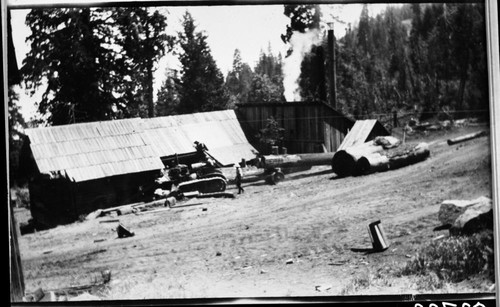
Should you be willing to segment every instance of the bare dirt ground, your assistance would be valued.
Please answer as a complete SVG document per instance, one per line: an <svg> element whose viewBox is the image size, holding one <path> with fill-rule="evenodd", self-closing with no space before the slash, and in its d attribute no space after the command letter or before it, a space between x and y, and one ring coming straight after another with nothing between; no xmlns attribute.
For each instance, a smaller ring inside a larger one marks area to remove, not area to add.
<svg viewBox="0 0 500 307"><path fill-rule="evenodd" d="M447 199L473 199L483 195L491 197L491 166L489 136L451 146L447 146L446 139L489 128L485 126L458 128L407 138L407 142L429 142L432 155L427 160L401 169L359 177L337 178L329 166L314 167L310 170L288 175L285 181L273 186L262 181L244 184L245 193L233 199L193 199L161 212L119 216L119 221L135 233L134 237L118 239L115 230L118 223L100 223L104 218L76 223L22 236L19 243L27 290L60 288L87 283L99 271L109 269L112 275L109 287L96 295L108 300L121 299L215 297L270 297L369 294L400 294L419 293L418 279L410 277L398 277L384 273L404 264L435 237L448 234L448 230L432 231L440 224L437 217L440 203ZM362 250L372 248L366 225L380 219L391 246L385 252L367 254ZM484 292L489 285L473 280L447 286L437 292ZM15 209L18 220L26 220L26 211ZM229 185L229 191L237 193L234 185Z"/></svg>

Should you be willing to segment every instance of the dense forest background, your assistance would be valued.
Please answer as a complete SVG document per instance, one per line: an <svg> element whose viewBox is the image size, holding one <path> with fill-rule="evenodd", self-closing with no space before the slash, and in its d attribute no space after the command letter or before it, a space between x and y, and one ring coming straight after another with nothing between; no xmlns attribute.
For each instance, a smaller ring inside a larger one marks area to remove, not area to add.
<svg viewBox="0 0 500 307"><path fill-rule="evenodd" d="M207 34L197 29L194 18L186 10L182 22L182 31L173 36L165 34L168 26L167 14L156 8L97 8L35 9L28 14L26 22L33 34L26 40L32 45L20 70L22 83L27 90L44 92L37 108L44 121L25 119L20 115L18 97L14 90L9 91L9 133L11 181L18 168L18 152L21 145L23 127L43 125L56 125L134 117L151 117L236 108L238 104L272 102L286 103L283 62L294 52L291 40L295 34L318 31L321 43L312 44L300 64L301 73L297 83L301 101L328 100L332 78L325 68L332 64L326 55L328 39L320 5L284 5L284 14L291 20L280 38L291 47L286 55L274 54L270 47L261 51L259 61L252 66L242 61L240 49L234 50L233 67L225 77L218 67L207 42ZM368 15L368 5L364 5L358 25L346 25L346 35L335 40L337 109L353 119L375 118L389 124L393 113L397 113L403 121L407 115L421 119L455 119L465 116L478 116L487 119L489 114L485 18L484 5L480 3L456 4L409 4L389 7L375 18ZM181 64L179 70L167 69L162 88L153 96L154 73L159 59L167 53L176 54Z"/></svg>
<svg viewBox="0 0 500 307"><path fill-rule="evenodd" d="M377 118L386 123L394 111L401 114L411 114L421 120L425 120L434 117L450 119L468 116L488 117L488 89L484 6L480 4L407 4L400 7L389 6L383 13L369 18L367 4L363 8L358 26L354 27L348 26L346 35L337 40L335 46L336 62L337 106L343 113L356 119L369 118ZM330 65L324 55L327 48L327 40L325 36L320 44L312 46L302 63L299 83L302 100L321 99L322 82L318 76L324 62ZM321 18L321 14L309 12L308 19L298 21L299 26L290 25L290 29L306 31L318 26L319 22L310 21L315 18ZM325 73L327 87L325 93L330 93L331 77ZM308 11L319 11L319 6L308 6ZM302 16L298 10L292 17L292 22L295 15Z"/></svg>

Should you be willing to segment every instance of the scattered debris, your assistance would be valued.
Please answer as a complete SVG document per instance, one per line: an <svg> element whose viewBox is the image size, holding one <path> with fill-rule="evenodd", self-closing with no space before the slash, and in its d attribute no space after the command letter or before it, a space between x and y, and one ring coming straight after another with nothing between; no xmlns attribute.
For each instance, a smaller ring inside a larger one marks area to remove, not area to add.
<svg viewBox="0 0 500 307"><path fill-rule="evenodd" d="M445 235L440 235L440 236L433 238L432 241L436 241L442 239L446 237Z"/></svg>
<svg viewBox="0 0 500 307"><path fill-rule="evenodd" d="M294 263L293 259L288 259L286 262L286 264L293 264Z"/></svg>
<svg viewBox="0 0 500 307"><path fill-rule="evenodd" d="M103 212L102 208L97 210L87 215L85 219L88 220L92 220L97 218L101 216Z"/></svg>
<svg viewBox="0 0 500 307"><path fill-rule="evenodd" d="M102 299L96 296L86 292L87 293L84 293L75 297L70 298L69 301L99 301Z"/></svg>
<svg viewBox="0 0 500 307"><path fill-rule="evenodd" d="M120 222L120 220L118 219L110 219L108 220L104 220L98 222L100 223L109 223Z"/></svg>
<svg viewBox="0 0 500 307"><path fill-rule="evenodd" d="M137 215L139 215L151 213L156 213L164 211L168 211L171 209L167 207L168 208L163 208L154 210L150 210L141 212L137 212Z"/></svg>
<svg viewBox="0 0 500 307"><path fill-rule="evenodd" d="M452 225L450 224L446 224L444 225L438 226L433 229L433 231L437 231L444 230L451 228Z"/></svg>
<svg viewBox="0 0 500 307"><path fill-rule="evenodd" d="M452 145L463 142L473 139L488 135L486 131L481 131L479 132L473 133L461 136L456 138L450 139L447 140L448 145Z"/></svg>
<svg viewBox="0 0 500 307"><path fill-rule="evenodd" d="M39 302L45 295L44 290L43 292L42 288L38 288L33 292L28 294L23 297L23 301L26 302Z"/></svg>
<svg viewBox="0 0 500 307"><path fill-rule="evenodd" d="M164 205L166 206L164 207L168 207L170 208L175 206L177 201L175 197L168 197L165 201Z"/></svg>
<svg viewBox="0 0 500 307"><path fill-rule="evenodd" d="M129 214L133 212L134 212L134 207L130 205L126 206L124 206L117 210L117 215L124 215Z"/></svg>
<svg viewBox="0 0 500 307"><path fill-rule="evenodd" d="M332 262L328 263L328 265L337 266L345 265L346 263L346 261L339 261L335 262Z"/></svg>
<svg viewBox="0 0 500 307"><path fill-rule="evenodd" d="M196 196L198 198L212 198L210 197L219 198L235 198L235 196L233 193L229 192L214 192L212 193L201 193Z"/></svg>
<svg viewBox="0 0 500 307"><path fill-rule="evenodd" d="M324 292L332 288L332 285L319 285L315 287L315 290L319 292Z"/></svg>
<svg viewBox="0 0 500 307"><path fill-rule="evenodd" d="M131 237L135 235L135 234L126 228L121 224L119 224L116 230L117 234L118 234L118 238L122 238Z"/></svg>

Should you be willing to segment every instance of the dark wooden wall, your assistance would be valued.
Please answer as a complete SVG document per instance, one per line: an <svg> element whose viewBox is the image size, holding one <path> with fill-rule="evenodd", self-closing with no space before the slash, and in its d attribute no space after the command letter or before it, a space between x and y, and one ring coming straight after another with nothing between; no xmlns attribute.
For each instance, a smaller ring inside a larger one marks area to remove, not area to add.
<svg viewBox="0 0 500 307"><path fill-rule="evenodd" d="M260 130L264 128L268 118L273 117L284 130L284 135L283 146L287 148L289 153L309 153L322 152L324 147L329 152L337 151L336 150L349 130L352 126L353 122L339 113L322 103L296 103L291 103L251 104L239 105L236 111L239 120L246 135L249 140L259 151L263 151L262 144L258 144L258 139L256 136Z"/></svg>
<svg viewBox="0 0 500 307"><path fill-rule="evenodd" d="M32 216L37 222L48 228L76 221L80 215L85 215L98 209L103 209L135 202L143 200L143 195L139 190L139 186L143 186L150 189L153 187L154 181L160 175L158 171L151 171L104 178L76 183L70 181L64 178L50 179L39 176L29 183L30 197L30 205Z"/></svg>

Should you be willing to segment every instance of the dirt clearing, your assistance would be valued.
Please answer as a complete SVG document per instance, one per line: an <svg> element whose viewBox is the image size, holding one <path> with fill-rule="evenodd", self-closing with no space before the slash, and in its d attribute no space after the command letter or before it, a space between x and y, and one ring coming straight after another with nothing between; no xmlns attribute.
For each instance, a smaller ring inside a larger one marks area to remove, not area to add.
<svg viewBox="0 0 500 307"><path fill-rule="evenodd" d="M314 167L310 170L287 175L286 180L273 186L260 182L242 184L246 192L233 199L193 199L161 212L136 215L132 214L117 217L119 221L135 233L133 237L118 239L115 230L118 223L100 223L104 218L73 224L22 236L19 243L27 290L61 288L84 283L101 270L111 270L111 283L97 295L105 299L132 299L155 298L287 296L418 293L418 280L408 277L396 277L387 272L402 265L433 238L448 234L448 230L432 231L440 224L437 215L440 203L447 199L474 199L480 196L491 197L491 166L489 136L451 146L447 146L446 139L488 128L482 127L467 127L406 139L410 142L426 141L431 144L431 156L425 161L396 170L359 177L337 178L329 166ZM385 252L365 253L371 246L367 224L381 219L390 246ZM484 292L488 285L481 281L466 281L459 284L448 285L436 292ZM229 191L236 193L236 188L230 184ZM16 215L21 216L26 213L16 209Z"/></svg>

